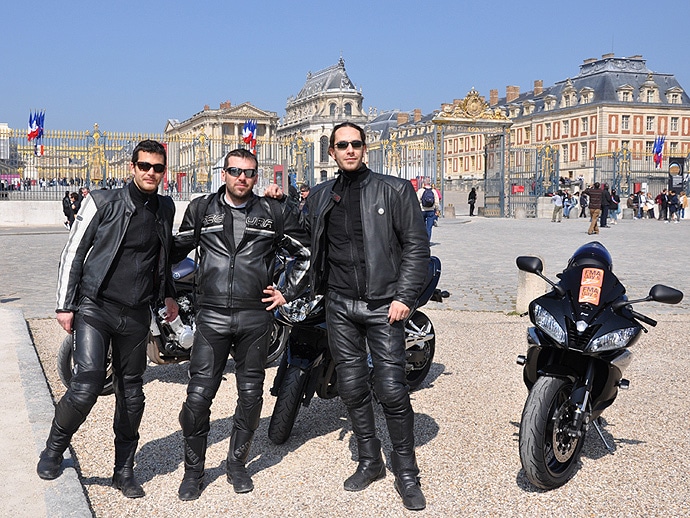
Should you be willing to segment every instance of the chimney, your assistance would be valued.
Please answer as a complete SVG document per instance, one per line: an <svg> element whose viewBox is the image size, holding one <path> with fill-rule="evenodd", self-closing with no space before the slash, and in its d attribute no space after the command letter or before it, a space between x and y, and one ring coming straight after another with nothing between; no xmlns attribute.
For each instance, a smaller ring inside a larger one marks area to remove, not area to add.
<svg viewBox="0 0 690 518"><path fill-rule="evenodd" d="M588 58L583 61L583 62L585 65L593 63L597 61L597 59L595 58Z"/></svg>
<svg viewBox="0 0 690 518"><path fill-rule="evenodd" d="M533 94L536 96L541 95L543 92L543 80L535 80L534 83L534 89Z"/></svg>
<svg viewBox="0 0 690 518"><path fill-rule="evenodd" d="M506 89L506 102L510 103L518 98L520 94L520 90L519 86L507 86Z"/></svg>
<svg viewBox="0 0 690 518"><path fill-rule="evenodd" d="M422 116L422 114L421 109L417 108L415 109L414 110L414 114L413 119L415 123L419 122L421 120Z"/></svg>
<svg viewBox="0 0 690 518"><path fill-rule="evenodd" d="M220 104L220 109L222 110L226 110L231 108L231 103L228 99L228 101L222 102Z"/></svg>
<svg viewBox="0 0 690 518"><path fill-rule="evenodd" d="M490 92L490 97L489 104L490 106L494 106L498 104L498 90L496 89L491 89Z"/></svg>
<svg viewBox="0 0 690 518"><path fill-rule="evenodd" d="M211 108L210 107L207 103L205 106L204 104L204 110L202 111L207 111Z"/></svg>
<svg viewBox="0 0 690 518"><path fill-rule="evenodd" d="M602 59L607 59L612 58L616 55L613 53L602 54Z"/></svg>
<svg viewBox="0 0 690 518"><path fill-rule="evenodd" d="M397 125L399 126L408 122L409 120L409 113L399 112L397 115Z"/></svg>

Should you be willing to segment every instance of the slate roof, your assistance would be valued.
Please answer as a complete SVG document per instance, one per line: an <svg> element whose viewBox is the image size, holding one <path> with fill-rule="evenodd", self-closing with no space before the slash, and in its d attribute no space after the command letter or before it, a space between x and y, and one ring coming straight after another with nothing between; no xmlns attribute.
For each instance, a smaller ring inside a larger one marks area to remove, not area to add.
<svg viewBox="0 0 690 518"><path fill-rule="evenodd" d="M574 107L561 107L561 98L565 89L572 86L578 95L582 89L589 88L593 90L593 98L590 104L640 104L637 100L642 86L648 81L653 81L658 88L660 103L653 103L657 106L671 103L667 95L670 89L675 88L682 90L680 106L690 107L690 98L678 82L673 74L657 73L648 69L645 60L640 56L624 57L605 56L597 60L588 60L580 66L580 71L577 76L560 81L551 86L545 86L541 94L535 95L533 90L521 94L509 103L504 96L498 100L498 105L504 109L516 104L521 105L525 102L532 101L535 107L533 114L543 111L545 98L550 95L555 97L556 103L552 111L570 109ZM628 102L619 101L618 90L625 85L632 88L633 102Z"/></svg>
<svg viewBox="0 0 690 518"><path fill-rule="evenodd" d="M355 86L349 78L345 69L345 63L342 56L336 64L314 73L308 72L306 82L296 97L292 97L288 99L288 106L320 93L332 90L349 90L356 92Z"/></svg>

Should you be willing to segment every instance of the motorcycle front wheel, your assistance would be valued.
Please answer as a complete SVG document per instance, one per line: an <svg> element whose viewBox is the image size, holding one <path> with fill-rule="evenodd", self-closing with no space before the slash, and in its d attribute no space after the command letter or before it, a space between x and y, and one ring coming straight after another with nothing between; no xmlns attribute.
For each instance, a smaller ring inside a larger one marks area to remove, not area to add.
<svg viewBox="0 0 690 518"><path fill-rule="evenodd" d="M308 379L307 372L293 365L288 365L280 386L275 405L270 421L268 431L268 436L271 441L276 444L283 444L289 437L295 422L304 394Z"/></svg>
<svg viewBox="0 0 690 518"><path fill-rule="evenodd" d="M58 351L57 360L57 364L58 374L63 385L68 389L73 375L72 344L73 339L71 335L67 335L63 341ZM104 387L100 395L109 395L114 393L113 384L112 355L111 350L109 347L106 365L106 378Z"/></svg>
<svg viewBox="0 0 690 518"><path fill-rule="evenodd" d="M528 396L523 410L519 435L519 452L522 465L528 479L536 487L547 490L556 488L566 483L575 474L584 440L584 429L579 437L571 437L568 432L574 417L575 406L569 400L574 385L568 380L546 376L542 376L535 383Z"/></svg>
<svg viewBox="0 0 690 518"><path fill-rule="evenodd" d="M406 367L406 381L411 390L417 389L422 383L428 374L432 364L435 351L435 333L433 324L429 318L420 311L416 311L405 325L406 349L407 362Z"/></svg>

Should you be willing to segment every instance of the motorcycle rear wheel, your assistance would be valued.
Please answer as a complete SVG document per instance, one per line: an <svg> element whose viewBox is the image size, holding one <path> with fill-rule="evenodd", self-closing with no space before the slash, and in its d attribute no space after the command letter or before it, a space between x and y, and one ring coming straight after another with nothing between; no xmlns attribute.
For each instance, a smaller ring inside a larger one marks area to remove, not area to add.
<svg viewBox="0 0 690 518"><path fill-rule="evenodd" d="M523 410L519 435L519 452L522 465L528 479L536 487L547 490L556 488L566 483L574 474L578 467L580 454L584 443L584 429L580 437L570 437L567 432L573 418L574 406L569 400L573 387L572 381L548 376L542 376L535 383L528 396Z"/></svg>
<svg viewBox="0 0 690 518"><path fill-rule="evenodd" d="M429 318L420 311L416 311L405 325L406 342L417 340L417 343L405 350L414 352L423 351L424 361L413 362L406 365L406 380L410 390L415 390L420 386L428 374L432 364L435 351L435 333L433 324ZM414 336L420 331L426 332L427 338L421 343Z"/></svg>
<svg viewBox="0 0 690 518"><path fill-rule="evenodd" d="M293 428L304 394L308 379L308 373L298 367L289 364L282 381L268 428L268 436L271 441L276 444L282 444L287 441Z"/></svg>
<svg viewBox="0 0 690 518"><path fill-rule="evenodd" d="M66 388L69 388L73 373L72 348L73 335L67 335L63 341L58 351L57 360L57 370L61 381ZM109 348L106 366L106 378L104 387L100 395L110 395L114 393L113 384L112 354Z"/></svg>
<svg viewBox="0 0 690 518"><path fill-rule="evenodd" d="M266 366L270 365L282 355L286 347L291 329L287 325L282 325L276 320L274 320L272 330L267 359Z"/></svg>

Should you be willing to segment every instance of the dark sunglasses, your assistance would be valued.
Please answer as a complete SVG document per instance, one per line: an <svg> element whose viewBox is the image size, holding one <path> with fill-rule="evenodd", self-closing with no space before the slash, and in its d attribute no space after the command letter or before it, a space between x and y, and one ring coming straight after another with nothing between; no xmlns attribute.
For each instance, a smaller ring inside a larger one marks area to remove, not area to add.
<svg viewBox="0 0 690 518"><path fill-rule="evenodd" d="M353 149L357 149L361 148L364 144L362 140L355 140L351 141L340 141L334 144L334 147L338 149L343 150L347 149L349 145L352 145Z"/></svg>
<svg viewBox="0 0 690 518"><path fill-rule="evenodd" d="M165 164L152 164L147 162L141 161L137 161L135 164L137 168L144 172L147 172L153 167L154 172L159 173L163 173L166 167Z"/></svg>
<svg viewBox="0 0 690 518"><path fill-rule="evenodd" d="M248 169L244 169L236 167L229 167L224 169L224 171L231 176L235 177L239 177L243 172L247 178L251 178L255 176L258 170L252 168Z"/></svg>

